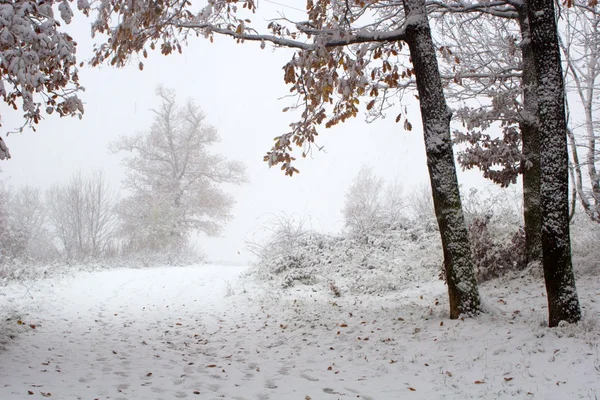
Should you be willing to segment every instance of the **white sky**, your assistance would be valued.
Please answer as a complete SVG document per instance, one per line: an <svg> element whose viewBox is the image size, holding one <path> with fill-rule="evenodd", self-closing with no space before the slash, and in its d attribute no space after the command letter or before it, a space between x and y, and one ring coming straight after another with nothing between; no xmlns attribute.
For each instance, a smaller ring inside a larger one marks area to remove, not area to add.
<svg viewBox="0 0 600 400"><path fill-rule="evenodd" d="M150 109L160 104L154 92L158 84L175 89L180 101L193 97L207 115L207 122L218 128L222 141L215 150L230 158L246 163L250 184L229 190L238 200L233 210L234 219L229 223L221 238L198 237L198 242L211 259L244 262L251 256L245 249L245 242L270 215L281 211L310 218L313 228L324 231L332 231L343 227L341 212L345 191L363 163L372 165L377 173L387 179L397 179L408 190L412 187L428 180L420 123L414 123L413 132L404 131L401 124L393 123L396 113L393 109L388 119L371 124L365 123L363 116L329 130L322 129L319 144L325 146L326 152L315 152L313 158L300 161L297 166L302 172L292 178L284 176L278 168L269 169L262 157L270 148L274 137L287 131L294 116L280 111L289 103L278 99L288 94L289 88L284 84L282 68L293 52L287 49L260 49L257 43L237 44L229 38L216 38L214 45L200 38L190 41L183 55L161 56L158 51L151 53L142 72L134 61L130 67L118 69L107 66L96 68L84 67L80 74L81 83L87 88L81 95L85 104L84 119L49 117L40 123L36 132L28 130L21 135L14 134L5 139L13 159L1 163L3 174L13 186L29 184L46 188L58 181L66 181L75 170L103 169L116 188L124 176L119 157L108 153L107 144L120 135L129 135L149 129L153 118ZM93 43L89 37L90 21L78 14L68 29L79 44L78 60L89 60ZM3 131L19 127L21 114L1 103L0 112L3 118ZM460 181L467 186L485 183L478 172L460 173ZM285 9L281 6L261 2L261 9L271 13ZM413 107L413 121L418 121L418 107ZM286 8L285 12L291 19L296 11Z"/></svg>

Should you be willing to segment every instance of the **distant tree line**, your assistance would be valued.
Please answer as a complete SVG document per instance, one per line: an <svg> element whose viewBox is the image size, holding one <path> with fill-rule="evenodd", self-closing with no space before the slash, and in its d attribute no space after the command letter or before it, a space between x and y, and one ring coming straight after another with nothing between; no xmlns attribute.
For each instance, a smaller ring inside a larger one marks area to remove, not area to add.
<svg viewBox="0 0 600 400"><path fill-rule="evenodd" d="M189 240L194 233L202 233L212 236L219 234L223 226L229 219L234 200L221 185L226 184L243 184L246 180L244 165L210 151L210 146L220 141L216 128L206 124L204 115L191 99L182 106L177 104L174 92L160 87L157 91L161 103L155 112L153 124L148 131L120 138L111 145L111 152L127 153L123 161L127 176L122 185L125 193L121 196L117 185L110 183L103 171L75 172L68 181L54 184L46 191L30 186L10 187L5 179L0 185L0 265L43 263L56 261L77 263L111 259L131 259L146 260L152 256L159 257L159 262L174 262L183 256L198 259L202 253L193 250Z"/></svg>

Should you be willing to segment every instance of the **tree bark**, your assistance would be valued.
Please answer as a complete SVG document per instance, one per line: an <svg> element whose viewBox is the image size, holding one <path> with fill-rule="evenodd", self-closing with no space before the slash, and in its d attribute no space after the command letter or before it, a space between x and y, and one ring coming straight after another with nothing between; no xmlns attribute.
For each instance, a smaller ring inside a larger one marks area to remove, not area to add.
<svg viewBox="0 0 600 400"><path fill-rule="evenodd" d="M525 4L517 9L522 41L521 49L523 64L521 81L523 93L524 120L519 124L522 136L522 149L525 163L522 167L523 187L524 226L526 241L526 265L536 262L542 263L542 235L540 193L541 176L540 159L540 133L537 118L538 103L537 96L537 78L535 68L535 61L532 49L527 11L527 5Z"/></svg>
<svg viewBox="0 0 600 400"><path fill-rule="evenodd" d="M566 119L564 97L564 86L553 0L528 0L528 10L532 47L535 63L538 85L538 117L541 134L540 159L541 169L542 237L543 267L547 293L549 312L549 327L557 326L563 320L572 323L580 320L581 315L572 266L569 230L568 177L568 161Z"/></svg>
<svg viewBox="0 0 600 400"><path fill-rule="evenodd" d="M414 69L419 97L427 159L435 211L442 240L446 281L448 286L450 305L450 318L454 319L462 315L472 315L478 312L480 305L479 294L472 261L467 229L465 224L456 172L450 129L451 113L445 101L439 70L424 0L404 0L407 23L407 40Z"/></svg>

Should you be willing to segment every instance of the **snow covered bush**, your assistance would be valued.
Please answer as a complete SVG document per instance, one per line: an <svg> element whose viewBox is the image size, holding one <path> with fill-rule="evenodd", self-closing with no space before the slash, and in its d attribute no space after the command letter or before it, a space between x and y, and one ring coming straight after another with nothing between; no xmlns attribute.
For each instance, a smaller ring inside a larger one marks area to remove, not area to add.
<svg viewBox="0 0 600 400"><path fill-rule="evenodd" d="M344 232L336 234L326 234L307 229L307 220L296 216L277 216L263 227L268 234L261 243L252 243L251 250L259 257L252 274L283 288L289 288L299 285L311 285L336 297L348 294L378 294L401 289L420 281L438 278L443 267L443 256L430 198L423 187L396 199L396 204L406 204L392 219L389 208L380 196L360 196L361 188L384 188L386 184L361 170L359 176L376 185L353 182L348 194L344 214L351 217ZM494 192L472 190L465 197L464 206L478 281L485 281L525 267L525 241L518 193L506 190ZM365 212L362 218L359 209L378 212Z"/></svg>
<svg viewBox="0 0 600 400"><path fill-rule="evenodd" d="M526 268L525 235L522 225L522 216L519 202L516 197L517 193L509 191L489 192L483 192L473 189L464 198L465 215L467 220L472 253L478 281L483 282L503 275L509 271L520 270Z"/></svg>
<svg viewBox="0 0 600 400"><path fill-rule="evenodd" d="M299 284L313 285L320 290L329 292L336 297L348 294L374 294L397 290L416 281L429 277L434 280L441 266L442 253L438 232L429 232L418 225L411 225L409 221L402 225L392 226L358 234L349 233L336 235L323 234L306 229L302 219L285 216L274 219L268 228L271 233L262 245L253 244L252 248L259 259L252 272L259 279L269 281L284 288L289 288Z"/></svg>
<svg viewBox="0 0 600 400"><path fill-rule="evenodd" d="M492 225L499 222L491 215L487 215L482 217L475 217L468 226L469 234L476 271L478 281L481 282L502 276L507 272L513 270L520 270L525 268L525 233L522 227L518 227L511 237L505 234L511 235L506 231L502 238L498 237L501 231Z"/></svg>
<svg viewBox="0 0 600 400"><path fill-rule="evenodd" d="M576 273L598 275L600 272L600 225L590 219L585 213L578 210L575 214L570 227L572 246L572 251L573 263Z"/></svg>

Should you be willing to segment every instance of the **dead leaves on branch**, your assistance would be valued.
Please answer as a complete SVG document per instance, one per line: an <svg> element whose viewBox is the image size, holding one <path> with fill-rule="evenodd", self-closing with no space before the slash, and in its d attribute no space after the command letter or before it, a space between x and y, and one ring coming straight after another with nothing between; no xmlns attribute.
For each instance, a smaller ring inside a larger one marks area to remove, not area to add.
<svg viewBox="0 0 600 400"><path fill-rule="evenodd" d="M329 0L309 0L306 6L308 22L283 25L277 22L270 22L267 28L277 43L300 49L284 67L284 82L290 86L290 92L297 100L293 108L302 110L300 120L291 124L291 131L276 138L274 146L263 159L271 166L280 165L285 174L291 176L299 171L294 166L293 147L301 147L304 156L310 152L320 125L331 128L359 115L362 97L370 98L365 104L366 117L371 120L381 117L399 92L413 85L414 71L400 41L375 40L346 47L341 40L338 47L330 41L335 37L356 34L355 24L373 3L362 0L354 0L350 2L337 2ZM184 0L130 3L126 0L100 0L97 7L98 15L92 32L107 34L111 37L96 49L92 64L97 65L105 61L117 66L123 66L135 54L141 53L145 59L148 55L147 47L159 50L165 55L181 51L189 35L203 36L211 40L214 34L225 34L240 42L252 38L260 41L263 48L265 38L258 36L250 26L250 20L242 15L242 10L256 12L257 0L228 0L224 2L212 2L199 11L191 11L192 2ZM311 46L307 49L303 38L312 40ZM406 121L403 128L409 130L413 127ZM137 65L141 71L145 66L140 60ZM111 21L119 20L119 25L111 26ZM384 26L382 30L388 31L393 26ZM395 120L400 121L402 113Z"/></svg>
<svg viewBox="0 0 600 400"><path fill-rule="evenodd" d="M315 49L298 51L283 68L284 82L291 86L289 91L297 97L297 104L293 109L302 109L301 117L298 121L291 124L292 131L284 135L275 138L275 144L263 159L271 166L280 164L287 175L291 176L299 171L293 165L293 145L302 149L303 158L310 152L321 125L331 128L352 118L357 117L360 111L361 97L371 98L365 105L365 111L371 120L383 116L385 109L391 105L390 100L399 92L411 86L414 78L412 66L404 67L403 62L409 59L401 54L402 44L398 42L392 43L370 43L358 45L351 48L327 48L323 46ZM412 124L405 118L404 129L408 131L412 130ZM396 123L402 119L402 111L396 118ZM282 111L287 112L293 107L285 107Z"/></svg>

